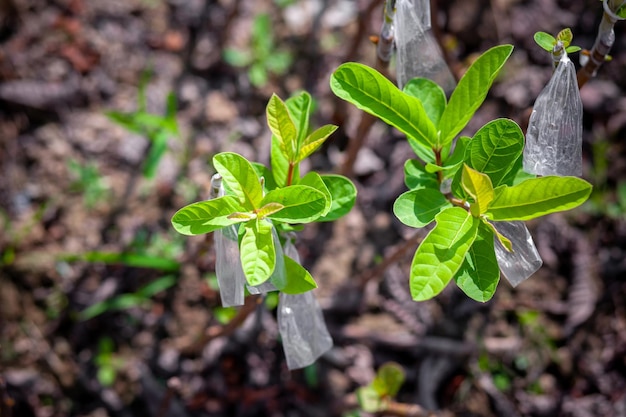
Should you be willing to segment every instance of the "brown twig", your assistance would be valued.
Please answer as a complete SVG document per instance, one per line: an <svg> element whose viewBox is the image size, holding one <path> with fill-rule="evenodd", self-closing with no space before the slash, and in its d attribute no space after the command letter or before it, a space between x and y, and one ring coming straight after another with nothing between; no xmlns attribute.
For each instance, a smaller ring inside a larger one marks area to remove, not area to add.
<svg viewBox="0 0 626 417"><path fill-rule="evenodd" d="M579 70L577 74L578 87L581 88L589 79L593 77L604 62L606 61L615 40L614 25L619 20L625 20L614 13L622 3L616 0L604 1L604 11L602 19L598 29L598 33L595 41L592 50L586 54L588 59L586 63Z"/></svg>

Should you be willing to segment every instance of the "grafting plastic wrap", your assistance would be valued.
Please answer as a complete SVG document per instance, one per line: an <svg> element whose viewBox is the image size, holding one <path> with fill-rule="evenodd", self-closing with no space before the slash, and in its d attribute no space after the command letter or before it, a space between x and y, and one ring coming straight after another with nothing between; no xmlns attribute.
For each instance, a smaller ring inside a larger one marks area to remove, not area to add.
<svg viewBox="0 0 626 417"><path fill-rule="evenodd" d="M327 329L322 312L312 291L301 294L292 295L281 292L279 296L278 315L278 324L288 367L291 370L305 367L311 364L324 353L331 349L333 344L332 339ZM299 256L294 246L288 241L285 246L285 254L299 263Z"/></svg>
<svg viewBox="0 0 626 417"><path fill-rule="evenodd" d="M399 89L403 87L410 79L417 77L424 77L436 82L447 92L453 91L456 83L430 30L430 9L428 1L396 0L396 12L394 21L395 37L397 52L397 78Z"/></svg>
<svg viewBox="0 0 626 417"><path fill-rule="evenodd" d="M501 271L510 284L515 287L528 278L541 267L542 261L534 244L532 237L525 224L521 222L494 222L493 225L499 232L510 240L512 244L513 252L508 252L496 238L495 245L496 257Z"/></svg>
<svg viewBox="0 0 626 417"><path fill-rule="evenodd" d="M582 175L582 105L574 65L564 51L560 61L549 82L537 98L531 115L527 132L523 158L524 170L529 173L540 175L578 176Z"/></svg>
<svg viewBox="0 0 626 417"><path fill-rule="evenodd" d="M237 238L237 231L235 226L231 226L214 232L214 240L216 255L216 275L220 292L221 301L224 307L239 306L244 304L244 290L245 278L241 263ZM222 179L219 174L215 174L211 180L211 189L209 198L216 198L224 195L224 190L222 184Z"/></svg>

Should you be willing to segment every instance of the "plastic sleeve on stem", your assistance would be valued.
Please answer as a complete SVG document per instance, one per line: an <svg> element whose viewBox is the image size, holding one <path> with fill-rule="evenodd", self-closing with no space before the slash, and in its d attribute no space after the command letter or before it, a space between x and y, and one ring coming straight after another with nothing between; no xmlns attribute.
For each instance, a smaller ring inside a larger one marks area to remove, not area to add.
<svg viewBox="0 0 626 417"><path fill-rule="evenodd" d="M524 222L494 222L493 225L499 232L511 241L513 252L509 252L505 249L497 238L495 238L495 248L496 256L501 272L513 287L518 285L529 277L540 268L543 262L536 248L531 235Z"/></svg>

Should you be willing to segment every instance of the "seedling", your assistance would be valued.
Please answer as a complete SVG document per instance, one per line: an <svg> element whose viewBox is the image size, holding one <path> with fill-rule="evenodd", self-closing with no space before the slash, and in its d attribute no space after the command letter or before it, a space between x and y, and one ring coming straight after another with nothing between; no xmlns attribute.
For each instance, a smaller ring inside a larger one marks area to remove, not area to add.
<svg viewBox="0 0 626 417"><path fill-rule="evenodd" d="M272 23L269 14L258 14L254 20L251 33L250 48L245 50L230 48L225 49L223 53L223 57L226 62L234 67L247 68L249 81L256 87L262 87L266 85L270 75L281 75L285 73L291 64L292 60L292 53L277 48L274 41Z"/></svg>
<svg viewBox="0 0 626 417"><path fill-rule="evenodd" d="M336 95L384 121L404 133L419 159L408 160L405 166L405 183L411 190L399 196L394 205L394 214L407 226L419 228L435 224L415 253L410 271L410 288L413 299L419 301L429 299L440 293L452 279L470 297L478 301L488 301L493 295L500 277L500 269L495 247L497 241L508 252L517 252L516 247L526 245L517 235L505 235L499 231L497 224L528 220L551 213L571 209L583 203L591 193L591 185L579 178L550 176L535 178L521 171L524 137L519 126L510 119L497 119L486 124L472 137L457 138L484 100L490 87L513 50L511 45L493 47L480 56L469 68L447 101L443 88L428 79L418 78L411 80L402 91L374 69L358 63L347 63L340 66L331 76L331 89ZM506 277L516 284L521 277Z"/></svg>
<svg viewBox="0 0 626 417"><path fill-rule="evenodd" d="M255 293L277 290L281 292L278 319L289 368L307 366L330 346L330 339L314 297L309 291L317 287L311 275L300 263L293 243L294 233L306 223L332 221L346 214L355 203L356 189L350 180L340 175L321 175L312 171L301 177L300 163L319 148L337 127L328 124L309 133L309 119L311 111L311 96L307 93L302 93L284 102L274 94L269 101L266 110L267 121L272 134L271 169L261 164L253 164L240 155L232 152L219 153L213 157L213 165L217 172L212 185L212 198L183 207L173 215L172 224L177 231L185 235L194 235L216 232L217 272L220 289L228 284L226 305L242 304L244 279L251 293Z"/></svg>
<svg viewBox="0 0 626 417"><path fill-rule="evenodd" d="M356 393L359 405L364 412L375 413L385 412L388 409L391 402L398 392L405 380L405 374L403 369L396 363L390 362L382 365L379 369L374 379L369 385L359 388Z"/></svg>
<svg viewBox="0 0 626 417"><path fill-rule="evenodd" d="M145 92L150 75L149 73L145 73L140 82L138 90L138 108L136 111L127 113L115 111L105 112L109 119L131 132L144 136L149 140L149 148L146 154L142 169L144 177L148 179L154 178L161 159L167 150L168 142L170 138L179 136L178 124L176 118L176 110L177 106L175 94L171 93L167 96L166 111L165 116L154 114L147 111L146 104L146 97Z"/></svg>
<svg viewBox="0 0 626 417"><path fill-rule="evenodd" d="M101 201L106 199L110 190L104 179L101 175L97 166L93 163L87 163L83 164L73 159L68 162L68 167L75 179L70 186L70 190L76 192L82 192L86 207L90 209L94 207Z"/></svg>
<svg viewBox="0 0 626 417"><path fill-rule="evenodd" d="M101 337L98 343L98 352L94 359L94 362L97 367L97 378L101 385L105 387L112 386L116 379L118 371L124 366L124 360L115 354L114 343L112 339L108 337Z"/></svg>

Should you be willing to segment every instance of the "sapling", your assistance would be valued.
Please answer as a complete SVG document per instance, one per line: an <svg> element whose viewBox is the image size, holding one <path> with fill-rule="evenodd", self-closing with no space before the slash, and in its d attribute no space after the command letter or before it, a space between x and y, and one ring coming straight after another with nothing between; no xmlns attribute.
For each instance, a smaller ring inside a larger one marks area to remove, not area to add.
<svg viewBox="0 0 626 417"><path fill-rule="evenodd" d="M181 234L192 235L216 232L217 266L217 275L225 306L243 304L244 280L251 294L277 290L281 292L278 310L279 326L289 369L308 366L333 345L322 318L321 311L310 291L318 286L311 275L300 263L293 243L294 233L306 223L332 221L346 214L354 204L357 190L349 179L339 175L321 175L312 171L301 176L300 163L319 148L337 127L328 124L309 133L309 120L313 101L308 93L304 92L284 102L274 94L269 101L266 110L267 122L272 133L271 168L249 161L239 154L228 152L216 154L213 158L213 165L218 175L213 177L211 199L186 206L176 212L171 220L174 227ZM236 250L239 256L235 260L229 259Z"/></svg>
<svg viewBox="0 0 626 417"><path fill-rule="evenodd" d="M448 100L442 88L426 78L416 78L408 82L402 91L374 69L358 63L344 63L331 75L331 89L336 95L393 126L405 134L418 159L408 160L405 166L405 181L410 190L398 197L394 205L394 214L407 226L419 228L436 223L415 252L410 271L410 291L415 300L426 300L439 294L452 279L470 297L479 301L488 301L493 295L500 277L501 265L496 253L496 241L507 252L522 255L528 241L527 233L507 235L508 222L525 221L551 213L571 209L583 203L591 193L591 185L580 178L551 176L536 178L521 171L524 136L519 126L510 119L497 119L486 124L472 137L458 137L484 100L491 85L513 50L509 44L492 48L480 56L467 70ZM526 269L521 276L515 276L509 262L502 268L507 270L506 277L515 285L528 276Z"/></svg>

